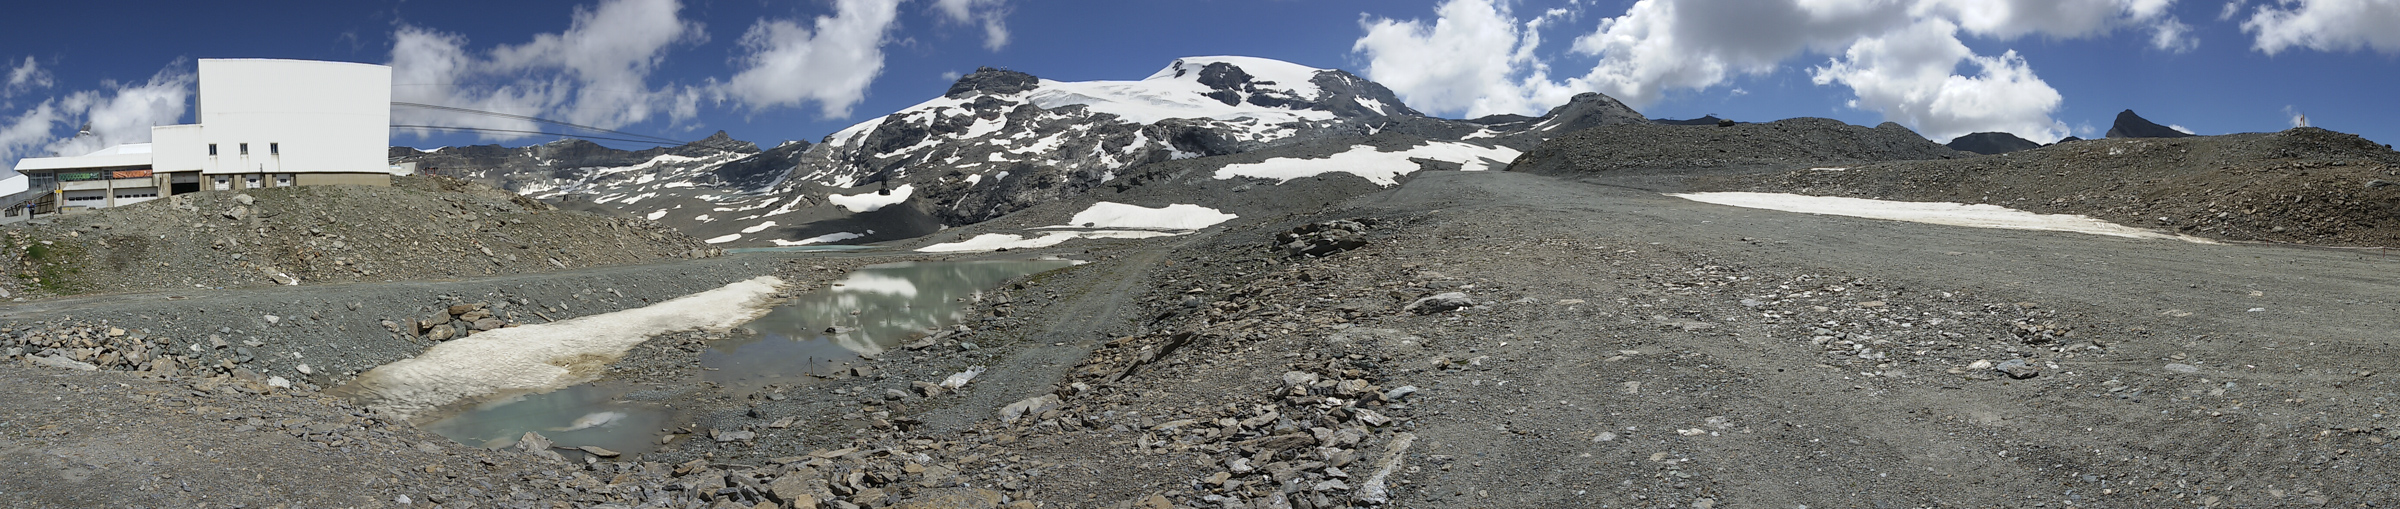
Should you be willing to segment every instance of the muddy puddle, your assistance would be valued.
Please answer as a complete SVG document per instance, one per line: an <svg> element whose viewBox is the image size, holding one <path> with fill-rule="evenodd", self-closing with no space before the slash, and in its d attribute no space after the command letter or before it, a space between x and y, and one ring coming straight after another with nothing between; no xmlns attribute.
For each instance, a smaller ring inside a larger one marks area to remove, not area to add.
<svg viewBox="0 0 2400 509"><path fill-rule="evenodd" d="M800 296L742 327L755 332L714 342L700 354L699 379L729 386L774 383L795 384L808 375L840 368L863 354L878 354L920 335L959 323L969 305L982 299L1002 281L1075 264L1066 259L956 262L910 262L862 267L832 286ZM670 408L625 397L630 388L613 386L604 381L482 403L421 425L464 444L482 447L508 447L527 431L537 432L562 446L598 446L626 454L654 450L656 434L673 416Z"/></svg>

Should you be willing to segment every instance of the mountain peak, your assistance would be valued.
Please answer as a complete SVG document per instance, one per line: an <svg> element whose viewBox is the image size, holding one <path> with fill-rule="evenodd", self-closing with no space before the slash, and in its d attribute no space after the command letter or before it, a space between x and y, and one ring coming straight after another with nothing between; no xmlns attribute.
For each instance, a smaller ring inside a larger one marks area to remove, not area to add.
<svg viewBox="0 0 2400 509"><path fill-rule="evenodd" d="M952 85L943 96L956 99L978 92L995 95L1005 95L1019 93L1039 87L1039 79L1027 73L990 67L980 67L974 72L962 77Z"/></svg>
<svg viewBox="0 0 2400 509"><path fill-rule="evenodd" d="M1953 149L1987 155L1993 155L2036 148L2042 145L2006 132L1978 132L1956 137L1945 145Z"/></svg>
<svg viewBox="0 0 2400 509"><path fill-rule="evenodd" d="M2188 133L2144 119L2132 110L2127 109L2118 114L2111 128L2105 135L2109 138L2174 138L2195 136Z"/></svg>

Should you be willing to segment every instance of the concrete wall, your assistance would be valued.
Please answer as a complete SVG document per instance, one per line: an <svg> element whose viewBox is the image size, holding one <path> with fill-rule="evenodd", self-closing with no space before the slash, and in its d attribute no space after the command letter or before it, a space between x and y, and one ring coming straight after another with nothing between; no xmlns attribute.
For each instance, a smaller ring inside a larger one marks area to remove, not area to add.
<svg viewBox="0 0 2400 509"><path fill-rule="evenodd" d="M390 186L392 178L389 173L368 174L346 173L303 173L297 175L299 185L360 185L384 187Z"/></svg>

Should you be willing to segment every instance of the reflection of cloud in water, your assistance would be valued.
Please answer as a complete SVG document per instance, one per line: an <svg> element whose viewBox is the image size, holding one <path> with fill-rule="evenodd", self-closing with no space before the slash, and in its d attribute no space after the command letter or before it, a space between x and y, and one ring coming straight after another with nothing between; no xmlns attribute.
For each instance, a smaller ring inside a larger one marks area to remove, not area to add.
<svg viewBox="0 0 2400 509"><path fill-rule="evenodd" d="M877 354L908 340L911 333L934 331L963 319L963 305L984 300L988 291L1001 282L1022 275L1073 265L1073 261L1044 261L929 262L876 265L855 270L837 286L798 297L746 326L761 333L751 340L713 344L711 353L703 353L703 365L720 370L707 372L710 379L720 381L797 374L820 362L845 360L858 353Z"/></svg>
<svg viewBox="0 0 2400 509"><path fill-rule="evenodd" d="M836 292L862 292L886 294L906 298L913 298L919 293L915 283L907 279L869 271L858 271L836 283L832 290Z"/></svg>

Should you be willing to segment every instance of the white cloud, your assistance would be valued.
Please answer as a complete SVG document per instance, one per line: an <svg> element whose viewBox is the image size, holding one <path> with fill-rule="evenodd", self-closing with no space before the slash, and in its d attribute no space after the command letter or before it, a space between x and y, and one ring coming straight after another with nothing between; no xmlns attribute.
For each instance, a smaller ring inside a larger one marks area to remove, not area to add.
<svg viewBox="0 0 2400 509"><path fill-rule="evenodd" d="M1563 102L1576 93L1578 82L1556 83L1547 78L1547 65L1534 57L1533 50L1540 44L1539 29L1543 24L1566 14L1554 10L1520 24L1505 6L1486 0L1451 0L1437 7L1439 18L1430 24L1417 20L1361 19L1366 34L1354 43L1353 50L1368 56L1365 71L1370 78L1389 87L1414 108L1443 112L1463 112L1468 116L1539 111Z"/></svg>
<svg viewBox="0 0 2400 509"><path fill-rule="evenodd" d="M1954 36L1959 28L1942 19L1930 19L1904 30L1858 40L1841 57L1811 71L1813 81L1820 85L1839 83L1851 88L1858 97L1848 104L1852 107L1882 113L1885 118L1910 125L1930 139L1943 140L1974 132L2004 131L2044 144L2066 136L2067 126L2048 117L2064 98L2034 74L2022 58L2012 51L1997 57L1977 56ZM1973 64L1981 71L1972 77L1951 74L1962 62Z"/></svg>
<svg viewBox="0 0 2400 509"><path fill-rule="evenodd" d="M999 51L1009 42L1010 34L1003 21L1009 10L1005 0L935 0L935 7L945 21L950 23L980 25L985 33L985 47L992 51Z"/></svg>
<svg viewBox="0 0 2400 509"><path fill-rule="evenodd" d="M10 167L20 158L83 154L120 144L150 142L151 126L175 124L190 108L195 78L178 63L153 75L148 81L128 84L104 82L100 89L79 91L60 98L46 99L32 109L19 114L0 127L0 163ZM91 136L79 136L73 131L89 123Z"/></svg>
<svg viewBox="0 0 2400 509"><path fill-rule="evenodd" d="M2151 25L2152 35L2151 39L2153 48L2174 53L2185 53L2197 48L2198 44L2198 38L2191 34L2191 27L2177 20L2170 19L2161 21Z"/></svg>
<svg viewBox="0 0 2400 509"><path fill-rule="evenodd" d="M812 29L789 20L761 20L747 30L740 43L746 54L738 59L744 69L717 89L720 98L732 98L756 110L817 102L822 116L836 118L848 116L851 107L863 100L868 85L881 73L885 59L881 47L896 20L898 0L838 0L835 14L815 18Z"/></svg>
<svg viewBox="0 0 2400 509"><path fill-rule="evenodd" d="M2222 7L2218 16L2218 21L2228 21L2240 14L2243 8L2247 6L2247 0L2229 0Z"/></svg>
<svg viewBox="0 0 2400 509"><path fill-rule="evenodd" d="M2301 47L2328 52L2363 50L2400 54L2400 11L2400 3L2389 0L2280 0L2274 5L2261 5L2253 15L2241 25L2243 31L2255 36L2254 49L2272 55L2294 47Z"/></svg>
<svg viewBox="0 0 2400 509"><path fill-rule="evenodd" d="M53 84L52 74L47 70L41 68L34 57L28 55L22 63L8 71L5 85L0 85L0 97L13 97L21 93L48 88Z"/></svg>
<svg viewBox="0 0 2400 509"><path fill-rule="evenodd" d="M1445 0L1433 21L1362 18L1364 32L1352 49L1367 58L1366 76L1390 87L1414 107L1439 114L1538 113L1581 91L1603 92L1639 108L1661 101L1669 92L1717 87L1741 76L1776 72L1796 58L1822 54L1829 62L1812 73L1818 83L1848 85L1859 98L1851 103L1931 134L1945 132L2008 131L2030 139L2056 139L2067 130L2048 116L2059 104L2057 92L2046 85L2019 55L1981 56L1967 49L1962 36L2006 41L2032 35L2060 38L2094 37L2122 28L2148 29L2150 46L2166 51L2185 52L2198 45L2191 29L2168 12L2175 0L1765 0L1738 2L1706 0L1638 0L1621 15L1597 19L1569 47L1574 55L1597 59L1588 72L1552 80L1549 60L1536 51L1542 29L1576 21L1577 15L1554 10L1531 17L1511 13L1505 0ZM1917 46L1901 47L1879 41L1908 40ZM1974 73L1954 74L1960 65L1970 63Z"/></svg>
<svg viewBox="0 0 2400 509"><path fill-rule="evenodd" d="M691 86L650 86L649 77L666 59L666 50L676 45L703 43L707 38L700 24L679 18L680 4L674 0L605 0L595 7L576 7L570 27L565 32L537 34L527 43L501 46L480 54L468 50L465 37L405 24L395 31L391 65L394 69L394 100L549 118L600 128L615 128L654 119L661 114L676 122L696 115L698 94ZM543 127L527 121L403 107L394 111L394 123L540 131ZM485 132L486 139L514 139L528 135Z"/></svg>

